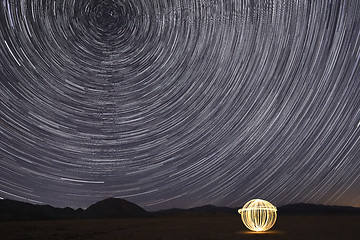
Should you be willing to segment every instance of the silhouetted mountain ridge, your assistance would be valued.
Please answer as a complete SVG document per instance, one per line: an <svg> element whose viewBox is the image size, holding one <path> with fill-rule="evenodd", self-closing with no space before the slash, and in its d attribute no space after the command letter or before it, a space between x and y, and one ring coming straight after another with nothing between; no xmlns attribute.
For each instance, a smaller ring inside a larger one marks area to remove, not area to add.
<svg viewBox="0 0 360 240"><path fill-rule="evenodd" d="M115 218L144 217L150 214L149 213L135 204L123 199L109 198L98 202L90 206L85 210L80 208L76 210L69 207L63 208L56 208L49 205L39 205L6 199L0 200L0 221L15 220L34 220L57 219L69 219L92 218Z"/></svg>
<svg viewBox="0 0 360 240"><path fill-rule="evenodd" d="M93 218L120 218L143 217L160 217L183 216L210 216L233 215L238 215L238 208L223 207L219 207L212 205L208 205L186 209L175 208L153 212L148 212L142 208L135 204L126 200L117 198L108 198L91 205L85 210L80 208L76 210L68 207L64 208L56 208L49 205L36 205L28 203L5 199L0 201L0 221L19 220L34 220L57 219L70 219ZM331 206L314 204L299 203L295 204L290 204L278 207L278 215L286 215L337 214L357 215L360 214L360 208L341 206Z"/></svg>
<svg viewBox="0 0 360 240"><path fill-rule="evenodd" d="M76 218L80 218L85 210L75 210L69 207L63 208L56 208L49 205L36 205L29 203L11 200L5 199L0 201L0 220L31 220L54 219L61 219Z"/></svg>

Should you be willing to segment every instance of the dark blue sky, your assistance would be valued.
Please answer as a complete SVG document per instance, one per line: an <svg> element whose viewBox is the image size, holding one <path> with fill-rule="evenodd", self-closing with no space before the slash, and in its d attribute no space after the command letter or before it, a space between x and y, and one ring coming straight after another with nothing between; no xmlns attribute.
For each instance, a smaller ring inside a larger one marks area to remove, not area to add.
<svg viewBox="0 0 360 240"><path fill-rule="evenodd" d="M303 1L269 0L265 1L235 0L219 1L131 0L2 0L0 8L0 197L58 206L83 207L110 196L124 198L150 210L178 207L185 208L208 204L239 207L252 198L263 198L277 205L299 202L360 206L360 2L356 0L330 1Z"/></svg>

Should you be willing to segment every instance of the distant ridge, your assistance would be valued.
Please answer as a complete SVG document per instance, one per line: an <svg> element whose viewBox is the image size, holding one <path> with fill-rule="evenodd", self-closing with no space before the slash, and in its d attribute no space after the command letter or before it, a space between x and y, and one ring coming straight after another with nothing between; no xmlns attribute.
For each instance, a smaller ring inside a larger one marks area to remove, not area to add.
<svg viewBox="0 0 360 240"><path fill-rule="evenodd" d="M57 208L47 205L38 205L6 199L0 200L0 221L36 220L63 219L105 218L121 218L144 217L200 216L214 216L237 215L238 208L220 207L209 205L187 209L180 209L176 208L152 212L148 212L142 208L135 204L126 200L117 198L108 198L89 206L86 210L80 209L75 210L71 208ZM360 208L339 206L331 206L312 204L299 203L297 204L291 204L278 207L278 212L279 216L284 215L318 215L335 214L360 215Z"/></svg>
<svg viewBox="0 0 360 240"><path fill-rule="evenodd" d="M190 216L188 215L197 216L201 216L208 215L206 216L213 215L233 215L238 214L237 212L238 208L223 207L219 207L212 205L204 205L204 206L187 209L171 208L173 209L162 210L155 212L151 213L155 216L162 216L175 215L179 215Z"/></svg>
<svg viewBox="0 0 360 240"><path fill-rule="evenodd" d="M314 204L300 203L295 204L290 204L278 207L277 210L278 215L319 215L317 214L324 215L333 214L360 215L360 208L351 207L345 206L333 206ZM233 214L234 215L238 215L238 208L222 207L218 207L211 205L205 205L205 206L188 209L180 209L176 208L157 211L159 212L154 212L154 216L179 215L227 215Z"/></svg>
<svg viewBox="0 0 360 240"><path fill-rule="evenodd" d="M303 215L322 214L360 214L360 208L351 207L347 206L332 206L317 204L295 203L297 204L290 204L282 206L278 208L279 215Z"/></svg>

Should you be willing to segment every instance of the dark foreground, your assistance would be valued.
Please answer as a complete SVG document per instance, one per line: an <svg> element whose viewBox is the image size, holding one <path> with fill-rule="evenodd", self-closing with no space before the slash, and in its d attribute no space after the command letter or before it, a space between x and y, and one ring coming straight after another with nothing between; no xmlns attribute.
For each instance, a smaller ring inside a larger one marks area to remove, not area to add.
<svg viewBox="0 0 360 240"><path fill-rule="evenodd" d="M280 216L275 225L271 230L265 233L253 233L247 230L241 221L240 216L225 216L217 217L172 217L166 218L132 219L78 220L44 221L14 222L0 222L0 240L17 239L51 240L62 239L69 239L78 240L82 239L91 240L121 239L172 240L203 239L201 240L222 239L282 239L317 240L321 239L332 240L360 240L360 216Z"/></svg>

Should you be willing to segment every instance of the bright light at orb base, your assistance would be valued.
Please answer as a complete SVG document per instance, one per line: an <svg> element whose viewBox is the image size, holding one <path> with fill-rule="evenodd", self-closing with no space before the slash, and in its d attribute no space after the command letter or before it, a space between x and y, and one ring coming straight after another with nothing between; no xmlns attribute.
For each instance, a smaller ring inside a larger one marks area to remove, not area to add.
<svg viewBox="0 0 360 240"><path fill-rule="evenodd" d="M261 232L269 230L275 223L277 218L276 207L269 202L264 200L258 199L253 199L246 203L243 208L238 210L239 213L245 226L249 229L256 232Z"/></svg>

